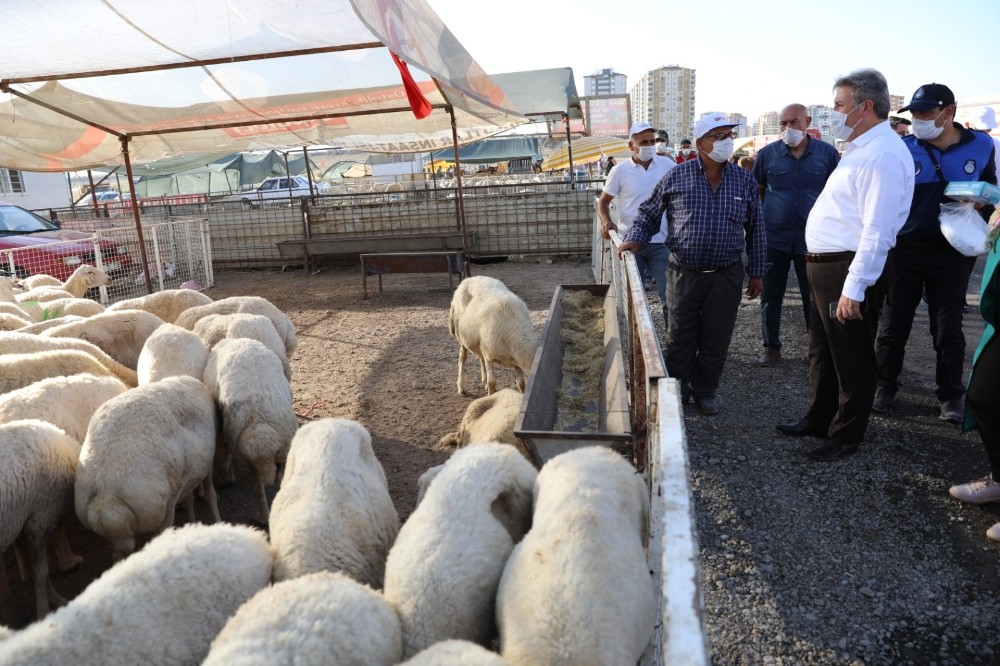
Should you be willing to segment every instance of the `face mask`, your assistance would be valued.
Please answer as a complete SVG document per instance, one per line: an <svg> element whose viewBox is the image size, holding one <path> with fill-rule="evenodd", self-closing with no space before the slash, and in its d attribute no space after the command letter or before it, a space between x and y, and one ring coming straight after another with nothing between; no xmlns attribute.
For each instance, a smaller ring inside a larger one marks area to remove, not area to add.
<svg viewBox="0 0 1000 666"><path fill-rule="evenodd" d="M734 154L734 143L732 138L728 138L721 141L716 141L713 146L712 150L708 153L708 157L714 161L720 163L725 162Z"/></svg>
<svg viewBox="0 0 1000 666"><path fill-rule="evenodd" d="M911 129L912 133L919 139L924 140L933 140L939 137L944 130L944 126L936 127L936 121L944 113L944 109L932 120L923 120L913 119Z"/></svg>
<svg viewBox="0 0 1000 666"><path fill-rule="evenodd" d="M800 144L804 138L805 134L804 131L792 128L786 128L781 134L781 140L789 146L794 147Z"/></svg>
<svg viewBox="0 0 1000 666"><path fill-rule="evenodd" d="M638 152L638 159L645 162L651 160L655 156L656 152L656 146L640 146Z"/></svg>
<svg viewBox="0 0 1000 666"><path fill-rule="evenodd" d="M850 112L845 113L834 110L829 111L831 132L835 138L848 141L853 133L854 129L861 121L860 118L854 126L848 127L846 124L847 117L862 105L858 103Z"/></svg>
<svg viewBox="0 0 1000 666"><path fill-rule="evenodd" d="M680 151L682 155L687 156L691 154L693 152L691 148L684 148Z"/></svg>
<svg viewBox="0 0 1000 666"><path fill-rule="evenodd" d="M667 145L662 142L661 143L657 143L655 147L657 155L665 155L667 152Z"/></svg>

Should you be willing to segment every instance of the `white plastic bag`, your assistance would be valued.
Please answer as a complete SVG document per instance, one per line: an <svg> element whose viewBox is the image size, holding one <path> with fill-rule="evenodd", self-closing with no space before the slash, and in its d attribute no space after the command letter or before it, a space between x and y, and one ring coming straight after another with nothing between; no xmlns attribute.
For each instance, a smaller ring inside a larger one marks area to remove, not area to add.
<svg viewBox="0 0 1000 666"><path fill-rule="evenodd" d="M975 208L972 202L942 204L939 218L941 231L947 241L958 251L966 256L972 257L983 254L987 251L985 242L988 234L988 227Z"/></svg>

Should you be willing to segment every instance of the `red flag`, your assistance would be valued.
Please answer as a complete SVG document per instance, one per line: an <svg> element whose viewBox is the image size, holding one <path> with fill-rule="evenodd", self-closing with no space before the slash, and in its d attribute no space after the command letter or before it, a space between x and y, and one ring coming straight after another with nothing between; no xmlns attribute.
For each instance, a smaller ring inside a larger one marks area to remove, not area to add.
<svg viewBox="0 0 1000 666"><path fill-rule="evenodd" d="M432 105L422 92L410 72L406 63L399 58L396 54L390 51L392 58L400 73L410 106L414 114L417 119L422 119L426 117L431 113Z"/></svg>

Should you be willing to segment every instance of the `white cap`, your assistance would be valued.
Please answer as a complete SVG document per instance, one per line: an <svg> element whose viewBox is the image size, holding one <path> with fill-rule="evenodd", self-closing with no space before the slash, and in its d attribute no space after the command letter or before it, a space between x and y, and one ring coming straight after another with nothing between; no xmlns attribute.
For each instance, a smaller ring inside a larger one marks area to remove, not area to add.
<svg viewBox="0 0 1000 666"><path fill-rule="evenodd" d="M635 122L631 127L629 131L629 136L634 136L642 132L647 131L653 131L654 129L652 125L646 122Z"/></svg>
<svg viewBox="0 0 1000 666"><path fill-rule="evenodd" d="M996 128L997 124L995 112L993 108L988 106L984 106L973 116L972 123L976 129L987 129L991 130Z"/></svg>
<svg viewBox="0 0 1000 666"><path fill-rule="evenodd" d="M696 139L703 137L709 132L714 129L722 127L734 127L739 125L739 123L734 123L726 116L722 114L712 114L703 117L698 120L695 126L694 134Z"/></svg>

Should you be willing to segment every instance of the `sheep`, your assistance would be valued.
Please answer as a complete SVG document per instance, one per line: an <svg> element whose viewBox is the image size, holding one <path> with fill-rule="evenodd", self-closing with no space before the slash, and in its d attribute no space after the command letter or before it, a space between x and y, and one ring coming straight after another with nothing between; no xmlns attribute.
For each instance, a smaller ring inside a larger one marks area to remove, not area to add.
<svg viewBox="0 0 1000 666"><path fill-rule="evenodd" d="M50 295L64 291L68 297L82 298L89 289L109 285L113 282L108 274L94 266L83 264L77 268L61 286L41 286L29 287L27 291L17 295L15 300L22 302L33 300L40 301L51 300ZM26 281L32 281L29 276ZM61 293L57 298L63 297Z"/></svg>
<svg viewBox="0 0 1000 666"><path fill-rule="evenodd" d="M50 286L61 288L64 283L59 279L47 274L42 273L38 273L22 279L20 283L24 291L37 287Z"/></svg>
<svg viewBox="0 0 1000 666"><path fill-rule="evenodd" d="M63 289L55 287L43 287L24 292L16 295L16 301L18 304L31 302L45 302L59 299L72 298L76 298L75 295Z"/></svg>
<svg viewBox="0 0 1000 666"><path fill-rule="evenodd" d="M37 617L42 618L49 612L49 604L61 605L66 602L54 589L49 579L47 546L71 502L79 443L52 424L27 418L0 425L0 554L20 537L26 549L34 586ZM0 599L0 606L9 605L8 600ZM5 580L0 589L7 588ZM0 579L4 575L0 567Z"/></svg>
<svg viewBox="0 0 1000 666"><path fill-rule="evenodd" d="M0 331L13 331L20 330L27 326L31 325L32 321L26 313L22 316L15 313L7 312L0 312Z"/></svg>
<svg viewBox="0 0 1000 666"><path fill-rule="evenodd" d="M83 321L85 317L74 315L63 315L56 318L34 323L28 326L18 329L18 332L23 333L37 335L48 329L67 323L78 321Z"/></svg>
<svg viewBox="0 0 1000 666"><path fill-rule="evenodd" d="M281 361L286 378L291 380L291 368L283 342L270 320L262 315L246 313L234 313L226 315L209 315L197 321L192 330L201 337L207 347L211 349L222 338L248 338L258 340L270 349Z"/></svg>
<svg viewBox="0 0 1000 666"><path fill-rule="evenodd" d="M299 666L322 666L328 664L343 666L373 666L397 664L401 660L402 642L399 620L392 608L378 593L341 573L317 572L265 588L242 606L229 620L213 642L203 666L269 666L275 664L295 664Z"/></svg>
<svg viewBox="0 0 1000 666"><path fill-rule="evenodd" d="M0 275L0 302L6 302L15 303L17 291L15 290L16 282L13 278L8 275Z"/></svg>
<svg viewBox="0 0 1000 666"><path fill-rule="evenodd" d="M197 321L210 314L230 314L238 312L263 315L269 318L284 343L287 357L291 358L297 345L297 340L294 329L294 325L290 318L269 301L263 298L254 296L238 296L221 299L205 305L190 308L181 313L174 323L184 328L191 330Z"/></svg>
<svg viewBox="0 0 1000 666"><path fill-rule="evenodd" d="M121 364L133 370L137 368L138 357L146 340L163 322L157 316L142 311L128 310L102 313L83 320L60 325L43 331L41 335L49 337L68 337L82 339L94 344Z"/></svg>
<svg viewBox="0 0 1000 666"><path fill-rule="evenodd" d="M30 320L31 318L27 311L18 304L14 302L8 302L0 300L0 314L7 314L14 315L20 318Z"/></svg>
<svg viewBox="0 0 1000 666"><path fill-rule="evenodd" d="M107 310L141 310L152 313L167 323L174 323L177 318L184 310L193 307L212 303L213 299L206 295L190 289L169 289L143 296L120 301L109 306Z"/></svg>
<svg viewBox="0 0 1000 666"><path fill-rule="evenodd" d="M208 653L212 640L241 605L269 583L273 557L264 532L244 526L221 524L208 526L195 524L166 531L137 553L113 566L65 607L0 642L0 662L6 666L27 666L71 664L78 666L132 666L136 664L155 664L162 666L200 664Z"/></svg>
<svg viewBox="0 0 1000 666"><path fill-rule="evenodd" d="M164 323L148 337L139 356L137 367L138 385L148 384L168 377L186 375L201 380L208 357L209 351L199 336L174 324Z"/></svg>
<svg viewBox="0 0 1000 666"><path fill-rule="evenodd" d="M86 352L93 357L113 375L132 388L137 385L137 376L136 371L126 367L113 359L96 346L86 341L72 338L55 338L30 334L19 331L0 334L0 344L6 353L30 353L40 351L62 350L71 349Z"/></svg>
<svg viewBox="0 0 1000 666"><path fill-rule="evenodd" d="M105 312L104 306L90 299L70 297L72 298L60 298L42 302L31 301L19 303L20 307L29 315L33 322L45 321L67 314L79 316L86 318Z"/></svg>
<svg viewBox="0 0 1000 666"><path fill-rule="evenodd" d="M188 520L194 521L192 491L201 486L214 520L220 521L212 477L217 429L215 405L206 387L192 377L172 377L132 389L106 402L94 413L80 453L75 492L76 515L84 526L112 542L115 557L120 558L133 552L138 535L160 532L173 525L175 506L181 498L187 498Z"/></svg>
<svg viewBox="0 0 1000 666"><path fill-rule="evenodd" d="M83 374L67 377L50 377L5 394L0 394L0 424L25 419L35 419L47 422L61 429L80 445L84 440L91 417L100 405L127 390L127 386L115 377L100 377L89 374Z"/></svg>
<svg viewBox="0 0 1000 666"><path fill-rule="evenodd" d="M422 651L409 660L404 662L399 666L504 666L505 662L499 655L471 642L460 640L446 640L435 644Z"/></svg>
<svg viewBox="0 0 1000 666"><path fill-rule="evenodd" d="M489 396L496 392L496 384L493 367L495 363L515 370L518 388L523 394L526 377L530 372L538 342L527 306L500 281L486 276L473 276L462 281L456 290L451 303L449 315L449 332L460 344L457 387L459 395L464 395L463 374L468 351L479 357L483 382Z"/></svg>
<svg viewBox="0 0 1000 666"><path fill-rule="evenodd" d="M524 441L514 434L514 428L521 406L523 395L513 389L502 389L496 393L476 399L467 408L458 431L441 437L437 445L437 449L462 448L472 443L491 442L500 442L512 445L530 461L534 460Z"/></svg>
<svg viewBox="0 0 1000 666"><path fill-rule="evenodd" d="M532 528L510 556L497 593L497 622L500 633L501 655L508 664L635 664L652 637L656 616L656 600L643 546L647 538L648 498L645 484L630 463L608 448L594 446L568 451L550 460L539 473L535 485L535 505Z"/></svg>
<svg viewBox="0 0 1000 666"><path fill-rule="evenodd" d="M269 512L264 486L274 484L277 478L277 467L285 463L290 443L299 425L293 408L291 387L282 374L280 361L261 342L249 339L226 339L218 342L209 355L204 374L204 382L211 392L222 413L222 439L230 459L234 456L249 464L258 499L257 520L262 524L267 524Z"/></svg>
<svg viewBox="0 0 1000 666"><path fill-rule="evenodd" d="M270 521L271 544L275 549L274 581L280 581L322 570L341 570L356 580L377 589L382 588L386 558L399 529L399 520L388 491L386 476L372 449L370 435L361 425L345 419L325 418L299 428L292 440L281 487L274 498Z"/></svg>
<svg viewBox="0 0 1000 666"><path fill-rule="evenodd" d="M471 445L454 453L430 485L420 503L402 527L387 559L385 575L384 596L397 610L402 625L405 659L439 641L456 637L487 645L495 633L494 600L497 586L508 556L529 526L535 469L511 445L488 443Z"/></svg>
<svg viewBox="0 0 1000 666"><path fill-rule="evenodd" d="M49 377L70 376L85 373L101 376L109 376L113 374L86 352L75 350L54 350L22 354L0 354L0 395L25 387L35 382Z"/></svg>

